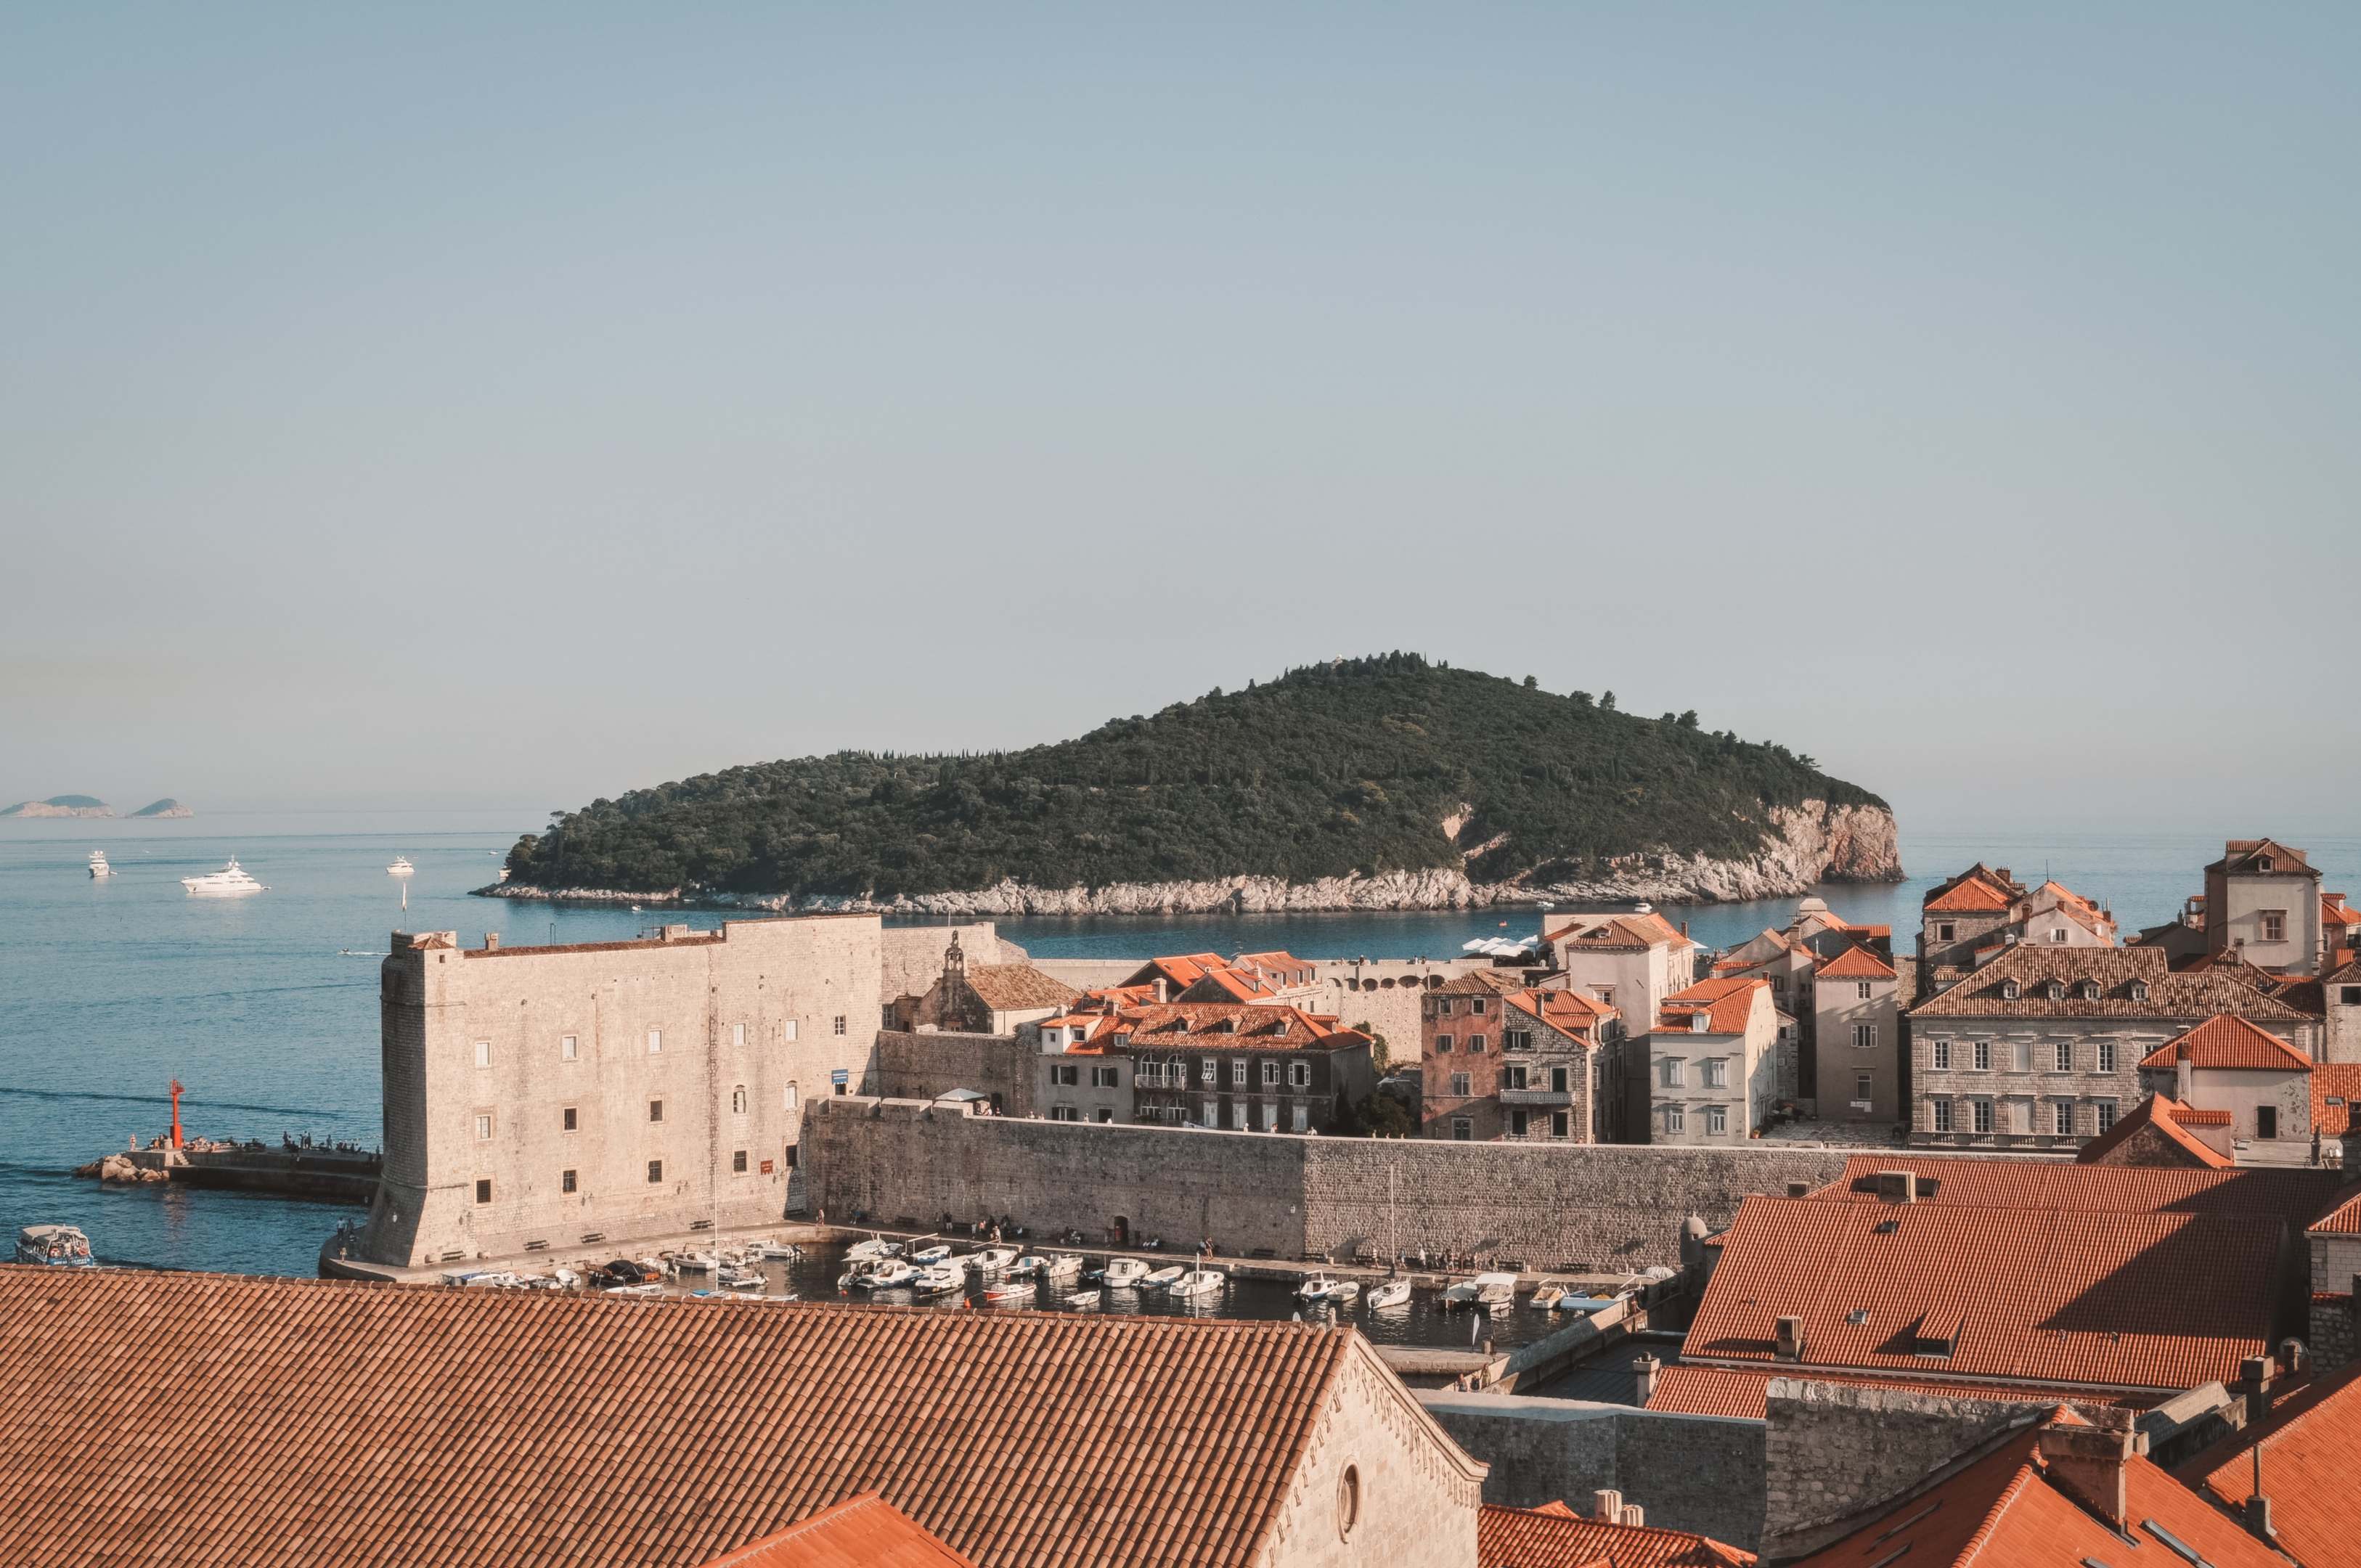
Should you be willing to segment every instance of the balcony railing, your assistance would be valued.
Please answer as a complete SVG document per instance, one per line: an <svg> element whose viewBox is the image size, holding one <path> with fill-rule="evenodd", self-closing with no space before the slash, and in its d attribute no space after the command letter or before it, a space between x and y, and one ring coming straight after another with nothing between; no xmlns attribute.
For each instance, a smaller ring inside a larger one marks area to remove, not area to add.
<svg viewBox="0 0 2361 1568"><path fill-rule="evenodd" d="M1568 1091L1501 1089L1497 1096L1503 1105L1526 1106L1569 1107L1575 1096Z"/></svg>

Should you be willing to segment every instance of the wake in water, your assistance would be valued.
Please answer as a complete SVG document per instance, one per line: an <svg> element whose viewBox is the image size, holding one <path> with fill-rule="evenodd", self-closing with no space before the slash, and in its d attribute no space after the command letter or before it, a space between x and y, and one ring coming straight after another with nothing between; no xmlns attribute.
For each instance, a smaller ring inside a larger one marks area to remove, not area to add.
<svg viewBox="0 0 2361 1568"><path fill-rule="evenodd" d="M168 1105L171 1100L167 1095L144 1095L17 1088L0 1084L0 1095L10 1095L50 1101L90 1101ZM348 1120L348 1113L331 1110L225 1102L207 1102L184 1094L181 1100L184 1108L244 1111L331 1121Z"/></svg>

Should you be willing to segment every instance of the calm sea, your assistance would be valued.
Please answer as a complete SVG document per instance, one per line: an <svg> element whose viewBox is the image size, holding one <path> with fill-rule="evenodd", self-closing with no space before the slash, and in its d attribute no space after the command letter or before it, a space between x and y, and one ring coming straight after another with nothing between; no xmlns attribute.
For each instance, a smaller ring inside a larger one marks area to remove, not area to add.
<svg viewBox="0 0 2361 1568"><path fill-rule="evenodd" d="M471 944L490 928L513 946L629 938L654 918L619 908L565 909L468 898L467 890L489 882L520 824L483 814L280 815L158 821L0 820L0 1240L25 1223L62 1220L82 1224L104 1256L174 1267L310 1276L320 1240L350 1210L170 1188L109 1190L71 1178L71 1168L169 1128L169 1083L183 1083L182 1121L191 1133L276 1140L288 1132L377 1143L379 1128L376 969L391 928L458 929ZM1041 957L1134 956L1159 951L1289 949L1304 958L1452 956L1470 938L1532 930L1534 912L1027 920L1004 923L1004 932ZM2046 842L1949 834L1905 838L1905 864L1921 872L1950 872L1982 857L2030 880L2045 872L2113 905L2128 928L2170 918L2221 842L2200 835L2083 835ZM1789 918L1792 900L1666 910L1701 941L1723 947ZM1905 944L1928 876L1894 887L1823 889L1829 905L1850 920L1892 923ZM236 900L188 897L178 879L219 868L233 853L270 892ZM2361 839L2303 841L2335 889L2361 890ZM104 849L119 874L99 883L85 874L90 850ZM401 884L384 870L399 854L416 864L404 913Z"/></svg>

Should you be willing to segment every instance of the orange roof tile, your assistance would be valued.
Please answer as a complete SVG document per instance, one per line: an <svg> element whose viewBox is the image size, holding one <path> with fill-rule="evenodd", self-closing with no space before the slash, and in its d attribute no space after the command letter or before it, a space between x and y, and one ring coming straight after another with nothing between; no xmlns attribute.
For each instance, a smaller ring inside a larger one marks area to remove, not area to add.
<svg viewBox="0 0 2361 1568"><path fill-rule="evenodd" d="M185 1274L0 1266L0 1356L40 1371L41 1398L11 1400L0 1422L13 1561L170 1562L187 1568L469 1568L623 1559L645 1568L700 1565L855 1493L874 1490L952 1548L995 1568L1089 1563L1246 1563L1279 1520L1337 1380L1360 1366L1382 1387L1389 1377L1360 1335L1278 1323L884 1307L612 1299L545 1292L412 1288ZM1433 1452L1471 1483L1482 1473L1433 1428Z"/></svg>
<svg viewBox="0 0 2361 1568"><path fill-rule="evenodd" d="M1879 959L1866 948L1856 945L1834 959L1823 961L1817 968L1818 976L1828 979L1894 979L1896 974L1895 969Z"/></svg>
<svg viewBox="0 0 2361 1568"><path fill-rule="evenodd" d="M2208 872L2235 870L2246 874L2269 874L2257 872L2250 863L2259 856L2268 855L2274 859L2274 872L2309 872L2307 852L2267 838L2250 840L2226 840L2224 858L2203 868Z"/></svg>
<svg viewBox="0 0 2361 1568"><path fill-rule="evenodd" d="M1769 981L1757 978L1717 978L1700 981L1664 999L1660 1010L1667 1027L1676 1032L1690 1027L1689 1021L1698 1012L1707 1013L1708 1032L1733 1035L1745 1033L1758 994L1769 995Z"/></svg>
<svg viewBox="0 0 2361 1568"><path fill-rule="evenodd" d="M1218 991L1231 1000L1243 1003L1276 998L1277 992L1261 975L1250 970L1234 968L1227 965L1206 971L1188 991L1201 993L1210 990Z"/></svg>
<svg viewBox="0 0 2361 1568"><path fill-rule="evenodd" d="M2309 1057L2293 1049L2280 1039L2235 1015L2213 1016L2150 1054L2138 1064L2144 1069L2170 1069L2184 1057L2197 1069L2230 1070L2277 1070L2312 1071L2314 1065Z"/></svg>
<svg viewBox="0 0 2361 1568"><path fill-rule="evenodd" d="M750 1545L714 1559L704 1568L977 1568L971 1559L937 1539L873 1492L860 1494Z"/></svg>
<svg viewBox="0 0 2361 1568"><path fill-rule="evenodd" d="M1924 1493L1870 1510L1855 1532L1798 1562L1796 1568L1878 1568L1892 1563L1916 1568L1974 1564L1981 1568L2086 1568L2092 1563L2137 1563L2151 1555L2180 1568L2182 1559L2166 1547L2155 1526L2187 1544L2215 1568L2287 1568L2287 1562L2141 1455L2134 1455L2124 1464L2125 1497L2131 1544L2052 1481L2039 1452L2043 1430L2036 1428ZM2089 1424L2068 1419L2056 1424Z"/></svg>
<svg viewBox="0 0 2361 1568"><path fill-rule="evenodd" d="M2265 1213L2281 1216L2297 1229L2320 1209L2340 1182L2336 1172L2305 1168L2244 1168L2218 1170L2087 1165L2059 1160L1907 1155L1895 1153L1849 1156L1843 1177L1810 1195L1814 1200L1876 1203L1876 1172L1906 1169L1921 1176L1919 1203L2133 1213Z"/></svg>
<svg viewBox="0 0 2361 1568"><path fill-rule="evenodd" d="M2344 894L2323 894L2322 901L2323 920L2331 926L2361 927L2361 910L2346 905Z"/></svg>
<svg viewBox="0 0 2361 1568"><path fill-rule="evenodd" d="M2158 947L2074 948L2020 943L1910 1010L1913 1019L1940 1020L1961 1017L2073 1017L2206 1018L2227 1013L2259 1021L2306 1021L2307 1015L2259 992L2233 973L2172 972L2165 950ZM2041 987L2053 979L2064 984L2065 995L2053 999L2040 995ZM2097 981L2100 995L2086 999L2074 993L2082 981ZM2019 997L2007 998L2004 988L2013 981L2020 987ZM2147 988L2146 1001L2133 995L2135 985Z"/></svg>
<svg viewBox="0 0 2361 1568"><path fill-rule="evenodd" d="M2312 1080L2313 1105L2313 1124L2323 1138L2339 1137L2348 1129L2356 1104L2361 1102L2361 1063L2321 1063L2314 1066ZM2343 1104L2329 1104L2331 1098L2343 1101Z"/></svg>
<svg viewBox="0 0 2361 1568"><path fill-rule="evenodd" d="M1619 1525L1581 1517L1562 1503L1532 1509L1484 1504L1478 1517L1477 1568L1743 1568L1757 1562L1756 1555L1697 1534L1649 1527Z"/></svg>
<svg viewBox="0 0 2361 1568"><path fill-rule="evenodd" d="M2171 1149L2178 1148L2180 1159L2202 1168L2228 1168L2236 1163L2187 1132L2187 1124L2215 1124L2208 1117L2158 1092L2147 1097L2104 1133L2085 1146L2076 1155L2078 1166L2092 1167L2108 1166L2116 1151L2152 1132L2168 1141L2165 1150L2145 1143L2133 1152L2142 1167L2153 1168L2159 1156L2167 1161L2175 1158Z"/></svg>
<svg viewBox="0 0 2361 1568"><path fill-rule="evenodd" d="M1789 1369L1774 1371L1677 1365L1662 1368L1647 1409L1760 1420L1766 1418L1768 1382L1781 1377L1850 1387L1863 1387L1959 1398L2035 1403L2055 1402L2055 1391L2025 1389L2007 1386L1934 1380L1877 1377ZM2145 1403L2136 1396L2077 1392L2073 1397L2079 1402L2107 1405Z"/></svg>
<svg viewBox="0 0 2361 1568"><path fill-rule="evenodd" d="M1685 1360L1773 1365L1774 1325L1782 1315L1804 1320L1804 1375L1820 1367L1922 1374L1937 1366L1957 1376L2174 1391L2235 1377L2243 1357L2264 1353L2270 1333L2285 1222L2267 1213L2169 1214L1974 1208L1934 1203L1881 1205L1751 1196L1741 1206L1685 1343ZM1917 1353L1921 1331L1955 1343L1939 1363Z"/></svg>
<svg viewBox="0 0 2361 1568"><path fill-rule="evenodd" d="M2308 1228L2312 1233L2324 1234L2361 1234L2361 1190L2352 1190L2349 1196L2342 1193Z"/></svg>
<svg viewBox="0 0 2361 1568"><path fill-rule="evenodd" d="M2241 1510L2253 1493L2255 1446L2262 1445L2262 1490L2271 1502L2271 1521L2282 1551L2307 1568L2341 1568L2361 1563L2361 1495L2353 1486L2354 1458L2361 1453L2361 1363L2316 1379L2279 1399L2264 1419L2196 1456L2175 1471L2183 1482L2231 1509Z"/></svg>
<svg viewBox="0 0 2361 1568"><path fill-rule="evenodd" d="M1922 902L1922 909L1934 913L1995 913L2007 909L2013 902L2015 891L2013 887L2004 887L1978 873L1983 869L1980 866L1944 887L1932 890Z"/></svg>
<svg viewBox="0 0 2361 1568"><path fill-rule="evenodd" d="M995 1012L1025 1011L1038 1007L1066 1008L1081 999L1082 992L1027 964L989 964L969 967L966 978L971 988Z"/></svg>
<svg viewBox="0 0 2361 1568"><path fill-rule="evenodd" d="M1508 995L1504 1003L1568 1035L1581 1036L1603 1022L1620 1016L1620 1010L1582 993L1569 990L1529 988Z"/></svg>
<svg viewBox="0 0 2361 1568"><path fill-rule="evenodd" d="M1226 1049L1235 1047L1257 1050L1342 1049L1369 1041L1366 1035L1342 1028L1292 1005L1203 1003L1177 1003L1121 1009L1117 1014L1111 1043L1134 1048Z"/></svg>

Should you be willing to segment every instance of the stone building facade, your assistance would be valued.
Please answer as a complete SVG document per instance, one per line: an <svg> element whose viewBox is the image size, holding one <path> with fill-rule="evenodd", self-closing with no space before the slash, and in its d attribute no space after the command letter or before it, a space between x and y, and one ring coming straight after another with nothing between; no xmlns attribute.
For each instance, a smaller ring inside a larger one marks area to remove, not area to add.
<svg viewBox="0 0 2361 1568"><path fill-rule="evenodd" d="M1458 1141L1488 1141L1500 1135L1501 1036L1506 1025L1507 996L1524 987L1521 971L1483 968L1450 981L1421 999L1421 1100L1423 1136Z"/></svg>
<svg viewBox="0 0 2361 1568"><path fill-rule="evenodd" d="M1055 1106L1088 1080L1115 1106L1121 1106L1128 1085L1130 1121L1256 1132L1309 1133L1332 1131L1347 1105L1357 1103L1376 1088L1367 1036L1329 1026L1294 1007L1202 1003L1175 1003L1119 1011L1113 1025L1084 1046L1043 1059L1066 1074L1046 1103ZM1115 1115L1082 1114L1080 1100L1070 1100L1076 1113L1052 1119L1114 1121Z"/></svg>
<svg viewBox="0 0 2361 1568"><path fill-rule="evenodd" d="M368 1261L401 1267L684 1232L701 1221L744 1225L780 1218L809 1105L858 1086L880 1015L881 924L874 915L729 922L716 932L666 925L655 939L536 948L459 948L456 932L396 933L380 974L385 1171L358 1251Z"/></svg>
<svg viewBox="0 0 2361 1568"><path fill-rule="evenodd" d="M1647 1072L1641 1084L1645 1115L1633 1118L1650 1144L1673 1146L1743 1146L1782 1097L1778 1044L1780 1016L1765 979L1708 979L1664 1000L1658 1026L1646 1037Z"/></svg>
<svg viewBox="0 0 2361 1568"><path fill-rule="evenodd" d="M2138 1065L2156 1049L2211 1017L2225 1014L2245 1019L2310 1055L2319 1034L2320 1021L2253 989L2233 970L2173 973L2162 949L2143 945L2108 948L2019 944L1912 1008L1913 1092L1910 1141L1914 1146L2072 1149L2103 1133L2143 1096Z"/></svg>
<svg viewBox="0 0 2361 1568"><path fill-rule="evenodd" d="M2209 952L2235 952L2245 960L2279 974L2317 975L2323 968L2322 872L2310 866L2306 851L2263 839L2227 841L2223 858L2204 868L2203 925Z"/></svg>
<svg viewBox="0 0 2361 1568"><path fill-rule="evenodd" d="M1903 1101L1905 1080L1901 1052L1899 980L1895 969L1866 946L1855 946L1818 964L1812 976L1815 1045L1806 1047L1816 1057L1817 1110L1820 1120L1872 1123L1890 1126L1907 1120Z"/></svg>

